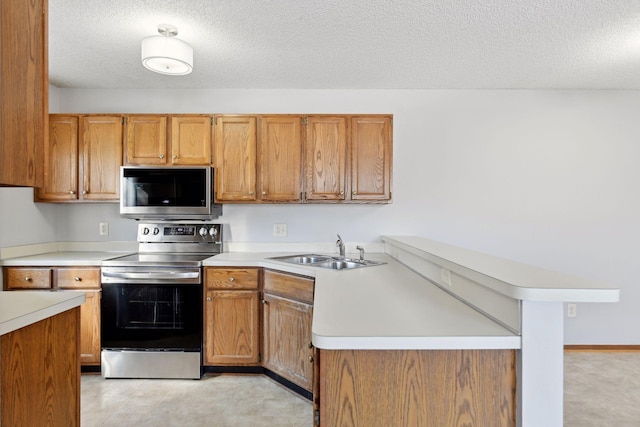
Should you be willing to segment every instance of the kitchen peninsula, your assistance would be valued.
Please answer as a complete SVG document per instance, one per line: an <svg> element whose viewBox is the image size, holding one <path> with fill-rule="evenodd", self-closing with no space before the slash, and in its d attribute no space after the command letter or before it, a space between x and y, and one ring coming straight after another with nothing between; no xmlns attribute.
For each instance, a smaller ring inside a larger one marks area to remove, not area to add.
<svg viewBox="0 0 640 427"><path fill-rule="evenodd" d="M55 425L80 426L80 363L79 356L80 306L85 300L84 294L79 293L23 292L0 292L0 425Z"/></svg>
<svg viewBox="0 0 640 427"><path fill-rule="evenodd" d="M339 271L288 264L270 259L272 254L240 252L228 252L205 261L205 266L259 266L315 277L314 307L312 329L313 343L319 350L319 425L385 425L385 420L402 420L405 425L456 425L467 423L475 425L563 426L563 302L617 302L620 291L613 287L416 237L383 237L384 253L372 254L371 258L387 264L345 271Z"/></svg>

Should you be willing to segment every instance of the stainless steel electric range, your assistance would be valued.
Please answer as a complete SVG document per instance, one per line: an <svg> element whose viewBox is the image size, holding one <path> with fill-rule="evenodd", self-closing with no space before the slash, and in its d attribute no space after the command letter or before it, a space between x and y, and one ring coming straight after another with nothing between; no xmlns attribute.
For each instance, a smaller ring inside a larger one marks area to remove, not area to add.
<svg viewBox="0 0 640 427"><path fill-rule="evenodd" d="M138 253L102 262L101 272L102 291L101 310L101 371L104 378L200 378L202 373L202 333L203 259L222 253L222 228L220 224L200 223L144 223L138 225Z"/></svg>

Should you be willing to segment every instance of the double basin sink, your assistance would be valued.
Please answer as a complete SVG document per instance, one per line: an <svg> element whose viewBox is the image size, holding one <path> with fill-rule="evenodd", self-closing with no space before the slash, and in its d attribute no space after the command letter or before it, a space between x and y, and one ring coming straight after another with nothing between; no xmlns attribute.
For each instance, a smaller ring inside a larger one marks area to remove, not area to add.
<svg viewBox="0 0 640 427"><path fill-rule="evenodd" d="M355 259L340 257L334 257L326 255L310 254L302 254L300 255L294 255L274 257L268 258L278 261L324 268L336 270L351 269L385 264L385 262Z"/></svg>

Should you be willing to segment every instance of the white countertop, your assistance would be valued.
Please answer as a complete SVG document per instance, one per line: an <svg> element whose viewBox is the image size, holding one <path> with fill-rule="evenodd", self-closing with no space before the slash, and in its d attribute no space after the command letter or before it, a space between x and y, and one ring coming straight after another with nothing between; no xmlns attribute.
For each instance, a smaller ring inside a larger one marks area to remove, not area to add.
<svg viewBox="0 0 640 427"><path fill-rule="evenodd" d="M0 261L0 265L5 266L100 266L102 261L127 255L133 252L113 252L91 251L60 251L58 252L48 252L35 255L4 259Z"/></svg>
<svg viewBox="0 0 640 427"><path fill-rule="evenodd" d="M85 294L82 292L55 292L33 291L0 291L0 336L61 313L65 311L79 306L85 302Z"/></svg>
<svg viewBox="0 0 640 427"><path fill-rule="evenodd" d="M450 270L479 283L488 288L514 299L535 301L608 302L619 302L619 289L614 286L581 278L470 250L453 246L423 238L408 236L382 236L383 241L403 249L417 256L434 262Z"/></svg>
<svg viewBox="0 0 640 427"><path fill-rule="evenodd" d="M520 348L520 337L448 294L385 254L368 253L367 259L384 261L388 264L338 271L315 267L303 266L272 260L267 258L289 254L277 253L224 253L203 261L206 266L251 266L271 268L316 278L312 330L312 340L316 347L326 349L491 349Z"/></svg>

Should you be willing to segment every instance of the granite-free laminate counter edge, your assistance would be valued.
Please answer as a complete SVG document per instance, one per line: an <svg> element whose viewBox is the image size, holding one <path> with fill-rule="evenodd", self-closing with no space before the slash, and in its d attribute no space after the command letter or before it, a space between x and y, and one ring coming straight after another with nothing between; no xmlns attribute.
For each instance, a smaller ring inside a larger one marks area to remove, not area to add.
<svg viewBox="0 0 640 427"><path fill-rule="evenodd" d="M35 323L79 306L83 304L86 298L84 292L54 292L32 291L0 291L0 335L7 334L21 328Z"/></svg>

